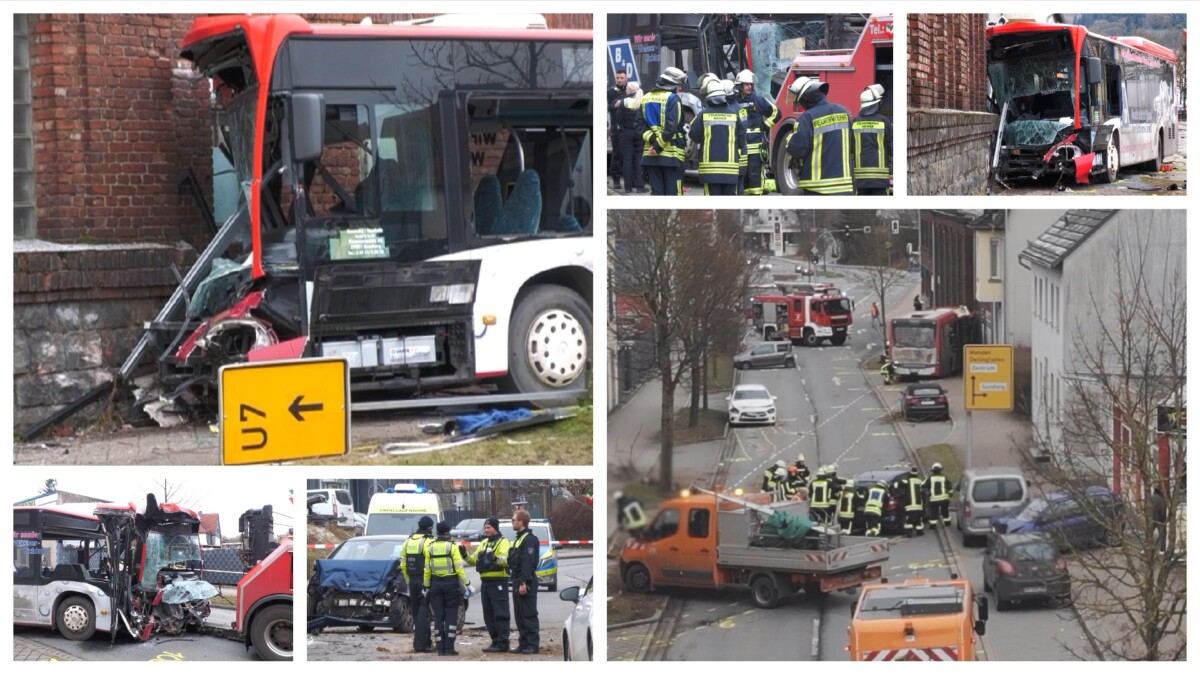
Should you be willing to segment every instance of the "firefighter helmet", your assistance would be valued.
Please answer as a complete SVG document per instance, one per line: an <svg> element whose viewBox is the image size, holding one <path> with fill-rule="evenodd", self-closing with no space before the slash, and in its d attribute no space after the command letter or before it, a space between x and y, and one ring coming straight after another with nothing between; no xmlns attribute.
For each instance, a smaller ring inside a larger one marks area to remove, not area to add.
<svg viewBox="0 0 1200 675"><path fill-rule="evenodd" d="M799 463L803 463L807 460L805 460L805 455L801 453L800 455L799 453L797 460Z"/></svg>
<svg viewBox="0 0 1200 675"><path fill-rule="evenodd" d="M942 463L936 462L931 466L931 471L935 473L940 473L943 469Z"/></svg>
<svg viewBox="0 0 1200 675"><path fill-rule="evenodd" d="M673 67L667 67L660 75L658 82L660 86L668 85L679 86L683 85L686 81L686 74L680 69Z"/></svg>
<svg viewBox="0 0 1200 675"><path fill-rule="evenodd" d="M787 471L783 468L777 468L775 472L775 476L779 478L783 478L787 476Z"/></svg>
<svg viewBox="0 0 1200 675"><path fill-rule="evenodd" d="M798 77L789 87L789 90L797 101L809 98L816 92L827 93L829 89L828 83L822 82L815 78L803 77Z"/></svg>
<svg viewBox="0 0 1200 675"><path fill-rule="evenodd" d="M784 468L786 467L786 463L782 460L777 460L774 465L778 468Z"/></svg>
<svg viewBox="0 0 1200 675"><path fill-rule="evenodd" d="M613 496L615 500L619 500L620 499L624 496L622 491L616 491Z"/></svg>
<svg viewBox="0 0 1200 675"><path fill-rule="evenodd" d="M703 87L702 92L705 99L710 99L718 97L724 97L727 95L723 84L715 78L708 81Z"/></svg>
<svg viewBox="0 0 1200 675"><path fill-rule="evenodd" d="M910 475L918 475L919 472L917 467L915 466L911 466L910 469Z"/></svg>
<svg viewBox="0 0 1200 675"><path fill-rule="evenodd" d="M705 91L706 87L710 81L719 81L719 78L715 74L711 73L706 73L701 76L698 82L698 85L701 91Z"/></svg>
<svg viewBox="0 0 1200 675"><path fill-rule="evenodd" d="M736 84L755 84L755 74L747 68L739 73L736 78Z"/></svg>
<svg viewBox="0 0 1200 675"><path fill-rule="evenodd" d="M877 105L882 101L883 89L881 85L869 85L860 95L860 103L862 108L866 108Z"/></svg>

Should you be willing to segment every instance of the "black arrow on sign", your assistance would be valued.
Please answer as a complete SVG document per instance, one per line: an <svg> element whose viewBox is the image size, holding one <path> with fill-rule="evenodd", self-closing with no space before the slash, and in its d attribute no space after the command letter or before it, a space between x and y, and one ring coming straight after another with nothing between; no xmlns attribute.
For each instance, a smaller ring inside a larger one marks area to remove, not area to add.
<svg viewBox="0 0 1200 675"><path fill-rule="evenodd" d="M288 409L296 420L301 422L305 421L300 413L306 412L323 411L323 404L319 403L300 405L304 395L298 395Z"/></svg>

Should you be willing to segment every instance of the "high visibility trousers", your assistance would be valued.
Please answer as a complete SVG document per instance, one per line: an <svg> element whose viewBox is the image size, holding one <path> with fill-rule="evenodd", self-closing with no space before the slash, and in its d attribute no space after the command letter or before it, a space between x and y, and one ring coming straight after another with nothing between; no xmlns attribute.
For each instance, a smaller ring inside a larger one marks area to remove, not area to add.
<svg viewBox="0 0 1200 675"><path fill-rule="evenodd" d="M757 150L752 150L748 156L748 162L747 179L745 187L745 194L750 195L763 195L764 166L761 157Z"/></svg>
<svg viewBox="0 0 1200 675"><path fill-rule="evenodd" d="M924 535L924 511L922 507L917 509L906 510L905 528L911 536L914 530L916 534Z"/></svg>
<svg viewBox="0 0 1200 675"><path fill-rule="evenodd" d="M704 183L704 191L705 195L732 196L737 194L737 187L736 183Z"/></svg>
<svg viewBox="0 0 1200 675"><path fill-rule="evenodd" d="M665 196L673 196L677 194L676 174L676 170L674 166L651 165L645 167L650 189L652 195Z"/></svg>
<svg viewBox="0 0 1200 675"><path fill-rule="evenodd" d="M852 534L854 518L853 517L839 516L839 523L843 532L847 534Z"/></svg>
<svg viewBox="0 0 1200 675"><path fill-rule="evenodd" d="M446 577L433 577L429 593L429 603L432 609L434 617L434 624L437 634L437 650L439 654L445 653L454 650L458 620L458 610L463 594L463 590L459 579L456 575Z"/></svg>
<svg viewBox="0 0 1200 675"><path fill-rule="evenodd" d="M864 513L865 530L864 534L867 536L878 536L881 531L881 515L872 514L868 513Z"/></svg>
<svg viewBox="0 0 1200 675"><path fill-rule="evenodd" d="M641 135L634 131L628 130L622 130L619 134L619 146L621 155L625 192L643 189L642 160L644 145Z"/></svg>
<svg viewBox="0 0 1200 675"><path fill-rule="evenodd" d="M432 649L432 637L431 614L427 598L422 598L420 591L424 582L421 576L408 579L410 611L414 622L413 651L426 651Z"/></svg>
<svg viewBox="0 0 1200 675"><path fill-rule="evenodd" d="M536 581L527 587L527 594L523 596L519 593L519 583L512 583L513 608L518 634L518 649L529 647L533 649L540 649L539 621L537 607L537 585Z"/></svg>
<svg viewBox="0 0 1200 675"><path fill-rule="evenodd" d="M949 499L934 502L930 502L930 514L928 520L931 527L936 527L939 517L942 524L946 526L950 525L951 521L949 513Z"/></svg>
<svg viewBox="0 0 1200 675"><path fill-rule="evenodd" d="M493 645L508 648L510 636L510 615L507 578L498 578L494 579L483 577L480 597L483 604L483 618Z"/></svg>

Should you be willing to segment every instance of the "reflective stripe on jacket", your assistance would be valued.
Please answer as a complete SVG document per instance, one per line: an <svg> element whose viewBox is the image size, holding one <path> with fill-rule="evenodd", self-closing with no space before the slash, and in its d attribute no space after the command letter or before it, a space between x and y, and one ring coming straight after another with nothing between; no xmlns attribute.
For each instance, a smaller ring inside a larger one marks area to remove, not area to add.
<svg viewBox="0 0 1200 675"><path fill-rule="evenodd" d="M867 499L864 505L864 512L871 515L881 516L886 495L886 490L878 486L874 486L869 489Z"/></svg>
<svg viewBox="0 0 1200 675"><path fill-rule="evenodd" d="M787 150L789 156L801 162L797 186L802 189L820 194L853 194L853 176L851 162L851 127L849 112L841 106L828 102L822 96L818 102L800 115L796 129L788 141Z"/></svg>
<svg viewBox="0 0 1200 675"><path fill-rule="evenodd" d="M425 553L424 585L428 587L433 577L448 578L456 576L465 584L467 579L463 566L463 560L459 551L458 545L446 539L437 539L428 546Z"/></svg>
<svg viewBox="0 0 1200 675"><path fill-rule="evenodd" d="M693 121L690 131L690 139L700 147L700 154L698 171L702 183L736 183L739 171L739 163L746 153L746 130L740 118L739 111L727 104L706 109Z"/></svg>
<svg viewBox="0 0 1200 675"><path fill-rule="evenodd" d="M672 91L657 88L642 97L642 123L644 127L642 137L646 144L643 150L643 166L668 165L676 166L682 164L685 156L682 128L682 100Z"/></svg>
<svg viewBox="0 0 1200 675"><path fill-rule="evenodd" d="M852 123L854 147L854 163L853 176L861 187L889 187L889 178L891 174L892 146L892 131L890 122L881 114L864 115L860 114Z"/></svg>
<svg viewBox="0 0 1200 675"><path fill-rule="evenodd" d="M933 474L927 480L929 499L932 502L938 502L945 501L950 499L950 494L947 485L948 485L946 477L940 474Z"/></svg>

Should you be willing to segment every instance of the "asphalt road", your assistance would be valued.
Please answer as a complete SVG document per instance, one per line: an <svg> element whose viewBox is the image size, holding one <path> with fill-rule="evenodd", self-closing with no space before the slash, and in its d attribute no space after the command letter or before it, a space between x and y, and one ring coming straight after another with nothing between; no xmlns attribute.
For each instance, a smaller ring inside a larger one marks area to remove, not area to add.
<svg viewBox="0 0 1200 675"><path fill-rule="evenodd" d="M856 302L855 323L845 346L795 347L797 367L742 371L739 382L763 384L777 397L778 422L775 427L740 427L734 430L735 452L727 470L727 486L758 491L763 471L779 459L792 464L802 452L811 468L836 462L840 475L850 475L907 461L905 450L863 374L860 363L883 350L880 334L871 327L868 309L871 299L859 273L840 267L843 277L816 277L814 281L831 281ZM822 597L794 596L776 609L756 609L745 592L710 593L677 591L673 596L684 604L665 651L665 660L847 660L847 632L855 593L839 593ZM919 574L933 578L948 578L947 562L936 537L928 535L913 539L895 538L883 576L898 580ZM771 259L774 272L791 272L795 262Z"/></svg>
<svg viewBox="0 0 1200 675"><path fill-rule="evenodd" d="M538 601L541 643L541 651L538 655L484 654L480 651L490 643L478 597L472 598L467 611L463 633L456 639L456 650L460 652L460 659L480 660L499 659L563 660L561 636L564 623L575 605L558 598L559 591L571 586L585 586L592 575L593 562L590 549L586 555L575 557L559 557L558 591L550 591L540 586ZM378 630L371 633L360 633L353 627L325 628L320 635L308 635L307 656L309 661L330 660L438 660L436 654L411 654L413 636L410 632L401 634ZM467 573L477 591L481 583L473 569ZM514 621L509 644L516 647L517 635Z"/></svg>
<svg viewBox="0 0 1200 675"><path fill-rule="evenodd" d="M241 642L215 636L191 633L179 636L159 635L139 644L124 634L118 636L116 644L111 644L107 633L99 633L89 641L77 642L66 639L51 629L29 628L22 630L21 636L88 661L151 661L168 662L191 661L260 661L253 650L247 650ZM226 628L233 622L233 609L214 608L206 624Z"/></svg>

